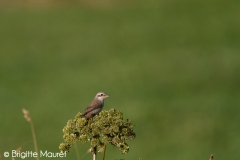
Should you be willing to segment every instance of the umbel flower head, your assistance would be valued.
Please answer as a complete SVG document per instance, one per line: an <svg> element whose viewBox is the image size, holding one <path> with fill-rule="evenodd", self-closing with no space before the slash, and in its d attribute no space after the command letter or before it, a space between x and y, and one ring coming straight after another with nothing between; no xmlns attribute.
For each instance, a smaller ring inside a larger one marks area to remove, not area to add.
<svg viewBox="0 0 240 160"><path fill-rule="evenodd" d="M132 140L137 136L133 131L133 126L131 121L127 119L125 122L123 119L123 113L114 109L110 109L109 111L101 111L99 114L88 120L84 117L82 113L78 113L73 120L70 119L67 124L63 129L63 136L64 142L60 144L59 149L63 152L69 152L69 150L76 142L78 140L84 143L90 142L91 146L91 150L92 152L94 147L99 147L99 152L103 151L104 144L110 144L119 148L123 154L129 152L129 145L125 142L129 139Z"/></svg>

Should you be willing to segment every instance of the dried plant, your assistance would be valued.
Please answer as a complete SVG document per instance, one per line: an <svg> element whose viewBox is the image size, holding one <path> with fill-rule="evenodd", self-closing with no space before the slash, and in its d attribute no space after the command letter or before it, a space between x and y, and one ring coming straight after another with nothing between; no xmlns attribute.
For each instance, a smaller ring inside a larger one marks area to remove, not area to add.
<svg viewBox="0 0 240 160"><path fill-rule="evenodd" d="M24 115L24 118L30 123L32 134L34 145L35 152L38 153L38 149L37 144L36 136L34 128L33 122L30 116L29 111L23 108L22 111ZM36 159L39 160L39 156L37 156Z"/></svg>
<svg viewBox="0 0 240 160"><path fill-rule="evenodd" d="M212 154L209 159L209 160L213 160L213 154Z"/></svg>

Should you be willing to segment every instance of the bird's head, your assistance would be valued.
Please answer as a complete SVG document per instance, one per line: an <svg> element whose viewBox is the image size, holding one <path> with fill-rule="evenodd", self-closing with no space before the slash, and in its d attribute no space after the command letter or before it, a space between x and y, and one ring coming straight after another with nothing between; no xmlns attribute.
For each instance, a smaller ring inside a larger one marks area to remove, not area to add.
<svg viewBox="0 0 240 160"><path fill-rule="evenodd" d="M95 98L96 98L101 101L102 101L110 96L108 95L107 94L103 92L100 92L96 94Z"/></svg>

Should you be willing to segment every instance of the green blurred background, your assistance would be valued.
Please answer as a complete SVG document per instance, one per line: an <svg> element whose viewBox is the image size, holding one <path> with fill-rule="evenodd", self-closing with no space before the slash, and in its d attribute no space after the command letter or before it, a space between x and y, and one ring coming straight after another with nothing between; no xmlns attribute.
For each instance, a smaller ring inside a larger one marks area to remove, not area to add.
<svg viewBox="0 0 240 160"><path fill-rule="evenodd" d="M124 112L124 118L132 119L137 137L134 141L129 141L130 149L129 154L123 155L117 148L107 146L106 159L110 160L159 159L170 160L174 159L183 160L191 159L200 160L207 160L210 154L214 154L216 160L239 159L240 155L240 21L240 0L226 1L179 0L119 1L106 1L58 3L54 2L18 4L1 3L0 12L0 138L0 156L5 151L10 151L23 145L22 151L34 151L31 132L29 123L23 118L22 108L29 110L34 123L39 151L59 152L58 146L62 141L62 129L66 124L67 120L73 118L79 112L83 112L98 91L103 91L109 94L110 98L106 100L104 110L114 109ZM78 142L78 148L81 159L91 159L93 155L85 153L90 145ZM77 159L74 147L65 159Z"/></svg>

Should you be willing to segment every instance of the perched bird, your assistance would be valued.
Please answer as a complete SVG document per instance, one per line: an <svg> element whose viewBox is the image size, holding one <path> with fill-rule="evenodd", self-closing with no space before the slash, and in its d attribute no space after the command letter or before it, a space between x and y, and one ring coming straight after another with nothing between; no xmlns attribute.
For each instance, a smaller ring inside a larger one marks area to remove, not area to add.
<svg viewBox="0 0 240 160"><path fill-rule="evenodd" d="M97 93L96 95L90 104L86 109L84 114L83 115L88 119L93 117L101 111L104 105L104 99L108 98L109 97L106 93L102 92Z"/></svg>

